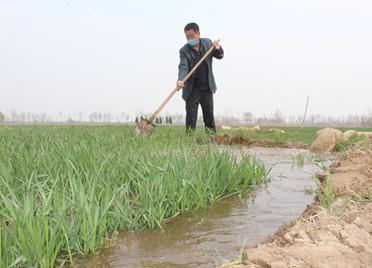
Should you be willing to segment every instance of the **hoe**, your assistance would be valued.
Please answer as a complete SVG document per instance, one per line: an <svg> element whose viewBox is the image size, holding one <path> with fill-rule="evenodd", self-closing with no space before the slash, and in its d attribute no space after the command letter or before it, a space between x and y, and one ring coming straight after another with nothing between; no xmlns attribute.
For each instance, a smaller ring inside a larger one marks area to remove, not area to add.
<svg viewBox="0 0 372 268"><path fill-rule="evenodd" d="M174 95L179 89L179 87L176 87L167 97L161 104L155 112L151 115L149 119L143 118L142 117L137 125L136 130L137 135L143 134L147 135L151 135L154 131L156 127L156 126L153 122L160 112ZM212 46L199 61L189 72L183 79L184 84L191 76L202 63L210 54L214 49L214 46Z"/></svg>

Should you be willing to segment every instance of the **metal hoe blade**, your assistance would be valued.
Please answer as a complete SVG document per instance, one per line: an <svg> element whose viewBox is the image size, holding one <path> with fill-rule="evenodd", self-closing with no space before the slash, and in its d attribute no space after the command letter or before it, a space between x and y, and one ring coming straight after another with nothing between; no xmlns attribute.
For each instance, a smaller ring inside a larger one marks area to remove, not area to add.
<svg viewBox="0 0 372 268"><path fill-rule="evenodd" d="M143 134L146 135L151 135L154 131L156 127L156 125L150 121L144 118L141 118L139 123L137 125L136 130L136 134L139 135Z"/></svg>

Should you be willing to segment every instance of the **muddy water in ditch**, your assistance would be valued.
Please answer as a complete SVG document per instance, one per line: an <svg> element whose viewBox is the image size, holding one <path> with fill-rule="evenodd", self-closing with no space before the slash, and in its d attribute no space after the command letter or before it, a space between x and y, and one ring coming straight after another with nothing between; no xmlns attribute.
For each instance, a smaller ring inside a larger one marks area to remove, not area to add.
<svg viewBox="0 0 372 268"><path fill-rule="evenodd" d="M92 258L80 263L75 267L214 267L225 259L233 259L238 256L242 245L255 245L277 230L282 223L300 215L307 205L313 201L313 197L305 194L305 189L316 187L311 175L321 168L310 161L305 161L304 166L300 167L294 162L294 156L299 154L309 156L307 150L270 148L250 148L242 150L246 153L253 155L264 163L267 167L271 167L270 182L265 186L259 187L254 193L244 197L240 196L233 196L219 201L211 207L182 215L166 225L164 231L158 230L125 233L120 235L114 246L100 251Z"/></svg>

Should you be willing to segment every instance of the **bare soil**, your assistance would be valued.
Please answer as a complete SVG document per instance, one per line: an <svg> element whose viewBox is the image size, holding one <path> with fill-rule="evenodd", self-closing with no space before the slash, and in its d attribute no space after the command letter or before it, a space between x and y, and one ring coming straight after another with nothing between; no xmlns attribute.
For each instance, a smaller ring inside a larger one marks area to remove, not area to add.
<svg viewBox="0 0 372 268"><path fill-rule="evenodd" d="M226 134L222 135L217 135L213 136L213 142L214 142L221 145L242 145L252 147L270 147L291 148L297 148L306 149L309 147L307 144L296 142L280 142L268 140L258 140L246 137L240 136L230 136Z"/></svg>
<svg viewBox="0 0 372 268"><path fill-rule="evenodd" d="M338 161L330 167L331 178L336 196L335 201L327 208L321 207L317 201L307 207L301 216L297 219L286 223L274 234L257 246L244 249L242 261L225 264L221 267L270 267L274 268L291 267L372 267L372 140L368 140L355 146L339 157Z"/></svg>

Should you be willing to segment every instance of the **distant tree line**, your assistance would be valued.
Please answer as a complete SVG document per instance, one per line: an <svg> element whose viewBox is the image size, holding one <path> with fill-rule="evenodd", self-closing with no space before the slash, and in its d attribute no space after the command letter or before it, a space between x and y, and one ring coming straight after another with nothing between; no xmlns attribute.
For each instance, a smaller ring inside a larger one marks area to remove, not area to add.
<svg viewBox="0 0 372 268"><path fill-rule="evenodd" d="M14 109L7 113L0 111L0 123L64 123L68 124L89 123L127 123L129 124L138 123L141 117L149 118L149 115L143 114L132 115L124 112L115 114L110 112L74 113L60 113L53 115L42 113L18 112ZM255 116L250 112L246 112L241 114L234 114L230 109L223 114L216 114L215 117L216 124L239 125L300 125L303 119L303 115L295 116L293 115L285 116L281 111L277 110L271 115ZM372 127L372 111L363 115L356 115L352 114L345 116L333 117L335 116L327 116L316 114L309 114L306 118L305 125L312 126L330 125L339 126L349 126ZM184 124L185 118L185 114L170 114L172 115L161 116L157 117L154 123L159 125ZM198 124L203 124L203 119L200 113L198 119Z"/></svg>
<svg viewBox="0 0 372 268"><path fill-rule="evenodd" d="M155 124L158 124L162 125L163 123L166 124L173 124L173 121L172 116L166 116L164 117L156 117L155 120ZM135 122L137 125L142 118L142 116L136 116L135 121Z"/></svg>

